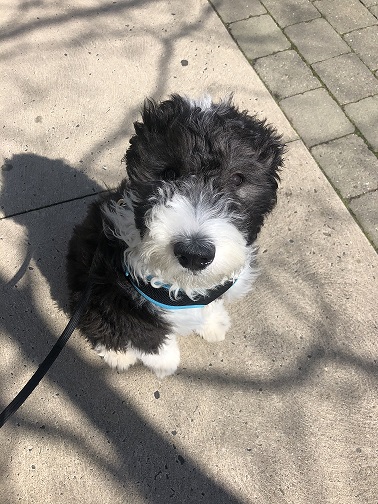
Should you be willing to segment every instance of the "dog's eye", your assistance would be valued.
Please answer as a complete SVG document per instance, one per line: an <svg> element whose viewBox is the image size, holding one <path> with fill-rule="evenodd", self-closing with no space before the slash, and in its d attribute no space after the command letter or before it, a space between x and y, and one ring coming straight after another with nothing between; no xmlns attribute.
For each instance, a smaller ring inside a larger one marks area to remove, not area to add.
<svg viewBox="0 0 378 504"><path fill-rule="evenodd" d="M175 170L172 168L167 168L162 174L162 176L163 180L172 181L176 179L177 178L177 174Z"/></svg>
<svg viewBox="0 0 378 504"><path fill-rule="evenodd" d="M244 181L244 177L243 175L239 173L236 173L231 176L231 181L232 185L237 186L235 187L242 185Z"/></svg>

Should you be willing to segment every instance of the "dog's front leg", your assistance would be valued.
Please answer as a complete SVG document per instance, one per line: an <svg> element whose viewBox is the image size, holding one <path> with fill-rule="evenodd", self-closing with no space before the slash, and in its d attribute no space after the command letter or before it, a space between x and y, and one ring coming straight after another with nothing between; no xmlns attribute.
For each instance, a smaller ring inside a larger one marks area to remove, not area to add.
<svg viewBox="0 0 378 504"><path fill-rule="evenodd" d="M203 308L203 323L201 328L196 332L207 341L212 342L221 341L225 339L225 336L231 325L230 319L222 300L216 300Z"/></svg>
<svg viewBox="0 0 378 504"><path fill-rule="evenodd" d="M166 336L164 343L160 347L158 353L146 353L133 349L138 358L142 361L144 365L153 370L158 378L163 378L172 374L176 371L180 361L180 351L176 340L176 336L172 334Z"/></svg>

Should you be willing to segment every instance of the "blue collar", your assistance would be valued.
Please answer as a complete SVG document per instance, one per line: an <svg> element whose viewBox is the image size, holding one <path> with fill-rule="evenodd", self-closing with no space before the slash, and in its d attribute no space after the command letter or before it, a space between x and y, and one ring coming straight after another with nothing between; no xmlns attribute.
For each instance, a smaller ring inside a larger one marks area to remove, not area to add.
<svg viewBox="0 0 378 504"><path fill-rule="evenodd" d="M230 280L223 284L215 287L213 289L209 290L206 296L200 296L194 300L181 291L177 299L172 299L169 294L170 285L163 284L159 287L152 286L151 283L140 280L137 284L134 280L127 269L125 269L125 275L130 283L141 296L156 306L168 310L175 310L193 308L202 308L221 296L234 284L236 280Z"/></svg>

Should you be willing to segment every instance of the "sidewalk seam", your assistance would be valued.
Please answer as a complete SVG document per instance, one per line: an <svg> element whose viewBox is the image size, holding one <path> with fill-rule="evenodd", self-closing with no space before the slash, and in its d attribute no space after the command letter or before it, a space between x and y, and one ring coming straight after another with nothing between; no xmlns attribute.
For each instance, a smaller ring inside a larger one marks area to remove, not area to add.
<svg viewBox="0 0 378 504"><path fill-rule="evenodd" d="M53 207L58 206L88 198L94 196L98 196L104 193L108 192L113 189L111 188L100 191L91 193L89 193L84 195L69 199L60 201L59 202L28 209L23 211L18 212L0 217L0 221L5 219L12 218L22 215L35 212Z"/></svg>

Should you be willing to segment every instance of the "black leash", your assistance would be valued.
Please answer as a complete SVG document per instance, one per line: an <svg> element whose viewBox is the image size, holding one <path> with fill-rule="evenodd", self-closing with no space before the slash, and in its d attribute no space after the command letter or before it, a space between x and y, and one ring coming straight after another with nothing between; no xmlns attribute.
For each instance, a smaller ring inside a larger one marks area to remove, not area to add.
<svg viewBox="0 0 378 504"><path fill-rule="evenodd" d="M58 356L75 329L78 323L89 298L92 288L92 283L90 280L78 304L72 317L59 338L56 342L51 350L34 374L22 389L7 407L3 411L0 415L0 429L5 423L18 409L25 401L37 386Z"/></svg>
<svg viewBox="0 0 378 504"><path fill-rule="evenodd" d="M97 247L91 266L89 274L89 279L85 289L80 299L70 320L59 338L56 342L51 350L34 374L22 389L7 407L3 411L0 415L0 429L5 424L8 419L12 416L25 401L37 386L50 368L58 356L77 326L90 297L94 281L92 274L98 258L98 247Z"/></svg>

